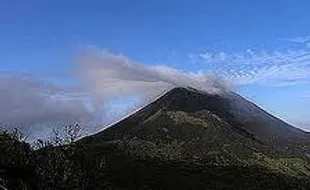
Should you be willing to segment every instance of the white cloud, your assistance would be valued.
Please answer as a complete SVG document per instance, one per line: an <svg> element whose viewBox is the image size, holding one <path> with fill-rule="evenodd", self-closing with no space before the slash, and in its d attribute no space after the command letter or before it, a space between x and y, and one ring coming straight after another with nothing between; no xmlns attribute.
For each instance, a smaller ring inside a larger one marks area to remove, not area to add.
<svg viewBox="0 0 310 190"><path fill-rule="evenodd" d="M249 49L242 53L229 53L221 52L217 54L211 54L214 55L225 55L221 60L221 64L219 64L219 58L215 56L210 56L210 53L203 52L203 55L209 55L207 56L200 56L200 62L206 62L209 66L213 64L212 71L223 77L227 80L237 85L251 84L256 83L267 85L295 85L299 83L310 83L310 51L306 49L304 50L292 50L284 52L274 51L273 53L261 52L255 52Z"/></svg>
<svg viewBox="0 0 310 190"><path fill-rule="evenodd" d="M210 75L201 72L193 73L187 73L174 68L168 67L163 65L153 66L145 65L137 63L122 55L115 55L104 51L96 50L87 51L81 58L80 65L80 73L86 82L86 85L93 94L98 98L109 98L119 96L137 94L142 94L148 91L156 91L154 93L160 93L159 89L168 89L177 86L191 86L200 89L202 89L210 93L219 93L226 90L226 85Z"/></svg>
<svg viewBox="0 0 310 190"><path fill-rule="evenodd" d="M210 93L220 93L228 89L224 82L212 76L202 72L192 73L187 73L180 70L162 65L152 66L137 63L122 55L117 55L96 49L88 49L79 58L78 71L76 76L78 82L77 86L69 87L60 87L44 80L22 75L4 73L0 74L0 119L2 127L9 128L16 127L27 134L33 131L37 134L30 134L30 136L43 136L55 127L61 127L66 124L71 124L78 122L84 126L83 131L84 134L96 132L105 125L117 119L123 114L115 115L111 115L107 116L109 106L107 102L114 99L135 96L139 98L135 106L131 110L146 104L165 91L177 86L190 86L207 91Z"/></svg>
<svg viewBox="0 0 310 190"><path fill-rule="evenodd" d="M217 54L216 57L218 60L222 62L227 60L228 59L228 55L224 52L221 52Z"/></svg>
<svg viewBox="0 0 310 190"><path fill-rule="evenodd" d="M200 53L198 57L199 58L205 62L207 63L212 62L219 62L219 63L227 61L231 58L230 55L224 52L215 53L207 52L202 52L204 53ZM195 57L196 59L198 58L192 55L190 58L191 58Z"/></svg>
<svg viewBox="0 0 310 190"><path fill-rule="evenodd" d="M289 38L282 38L282 40L283 40L296 43L305 43L310 41L310 36L299 36L301 37Z"/></svg>
<svg viewBox="0 0 310 190"><path fill-rule="evenodd" d="M84 94L75 90L67 88L68 89L61 88L42 80L33 77L22 75L17 75L6 73L0 73L0 115L1 127L8 128L17 128L27 134L28 134L33 126L41 125L57 127L58 125L73 124L76 122L83 123L95 120L93 113L89 110L85 104Z"/></svg>
<svg viewBox="0 0 310 190"><path fill-rule="evenodd" d="M84 132L93 132L104 125L116 119L112 117L106 118L106 102L112 99L133 96L140 97L136 107L149 103L153 99L161 93L177 86L190 86L213 93L219 93L230 90L229 85L224 80L239 85L258 83L266 85L294 85L300 83L310 83L310 51L306 50L267 53L248 50L242 53L230 53L224 52L214 53L206 52L199 54L191 54L190 58L213 65L212 70L193 72L186 72L163 65L147 65L135 62L122 55L117 55L94 48L85 50L79 59L77 78L80 83L74 88L61 88L51 83L28 76L5 74L0 74L0 119L3 125L18 126L25 132L32 126L44 128L55 123L68 123L81 122L89 126ZM216 73L216 77L207 73Z"/></svg>
<svg viewBox="0 0 310 190"><path fill-rule="evenodd" d="M254 56L256 54L252 51L254 50L248 49L246 51L249 55Z"/></svg>
<svg viewBox="0 0 310 190"><path fill-rule="evenodd" d="M282 38L282 40L287 41L293 43L299 44L304 46L304 47L309 49L310 47L310 36L300 36L302 37L290 38Z"/></svg>
<svg viewBox="0 0 310 190"><path fill-rule="evenodd" d="M200 57L206 62L213 61L213 57L212 53L206 52L202 53L200 53L199 56Z"/></svg>

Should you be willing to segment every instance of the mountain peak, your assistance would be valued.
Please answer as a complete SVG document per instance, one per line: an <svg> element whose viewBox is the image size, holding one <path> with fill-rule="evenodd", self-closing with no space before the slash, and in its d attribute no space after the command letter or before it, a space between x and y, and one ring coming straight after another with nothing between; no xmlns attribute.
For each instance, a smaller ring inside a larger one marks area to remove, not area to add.
<svg viewBox="0 0 310 190"><path fill-rule="evenodd" d="M219 138L214 141L221 143L226 142L226 139L231 139L231 143L237 143L235 139L246 142L251 146L257 147L261 144L274 148L281 152L287 152L286 148L290 146L289 151L293 154L302 152L299 145L308 142L308 134L298 129L291 126L279 119L273 116L235 93L231 92L223 94L211 94L207 92L190 87L178 87L169 91L156 100L135 113L120 121L103 131L93 136L85 139L96 139L100 141L137 138L147 141L156 142L169 142L174 139L180 141L191 141L196 138L205 140L199 143L205 144L216 136Z"/></svg>

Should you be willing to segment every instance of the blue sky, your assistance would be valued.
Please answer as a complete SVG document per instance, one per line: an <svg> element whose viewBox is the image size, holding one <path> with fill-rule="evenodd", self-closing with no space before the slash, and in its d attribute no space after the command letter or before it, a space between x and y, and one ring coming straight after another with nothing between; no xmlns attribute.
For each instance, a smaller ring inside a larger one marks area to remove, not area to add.
<svg viewBox="0 0 310 190"><path fill-rule="evenodd" d="M70 78L73 72L77 50L82 46L90 45L105 49L117 54L122 54L135 61L150 65L155 65L159 64L177 68L186 72L195 72L200 71L213 72L234 83L235 90L264 108L282 118L294 124L302 124L310 129L310 115L309 111L310 101L310 15L308 10L310 2L305 0L287 1L251 1L241 0L237 2L219 0L213 1L199 1L195 0L187 1L166 0L148 1L136 0L126 1L112 0L83 1L69 0L64 1L56 0L52 1L32 0L25 1L9 0L0 0L0 71L15 73L24 73L51 80L59 85L65 85L75 83L74 79Z"/></svg>

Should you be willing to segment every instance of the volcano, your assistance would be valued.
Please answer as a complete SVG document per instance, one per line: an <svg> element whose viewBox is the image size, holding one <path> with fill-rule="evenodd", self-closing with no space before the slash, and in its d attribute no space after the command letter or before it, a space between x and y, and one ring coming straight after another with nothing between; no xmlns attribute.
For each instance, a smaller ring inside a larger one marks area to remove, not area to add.
<svg viewBox="0 0 310 190"><path fill-rule="evenodd" d="M297 189L301 186L298 180L310 177L310 134L294 127L279 119L234 92L224 92L220 94L213 94L188 87L179 87L171 90L156 100L133 114L97 134L82 139L78 142L88 147L89 154L95 157L110 152L114 152L109 157L111 161L109 166L114 183L125 184L122 188L132 187L134 189L146 187L150 189L220 189L224 188L233 189L284 189L288 188ZM121 175L116 181L112 176Z"/></svg>

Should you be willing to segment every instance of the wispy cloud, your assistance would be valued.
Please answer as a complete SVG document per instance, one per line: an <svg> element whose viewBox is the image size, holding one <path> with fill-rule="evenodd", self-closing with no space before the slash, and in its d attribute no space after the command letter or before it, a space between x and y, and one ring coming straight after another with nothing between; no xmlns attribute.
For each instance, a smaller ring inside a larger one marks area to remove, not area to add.
<svg viewBox="0 0 310 190"><path fill-rule="evenodd" d="M306 49L298 50L291 50L284 52L276 51L270 53L263 51L257 52L249 49L244 52L238 53L229 53L225 52L213 53L208 52L198 53L195 61L200 62L205 64L210 72L214 72L237 85L251 84L255 83L267 85L273 85L277 86L282 85L295 85L299 83L310 83L310 51Z"/></svg>
<svg viewBox="0 0 310 190"><path fill-rule="evenodd" d="M289 38L281 38L281 40L283 40L295 43L303 43L310 42L310 36L299 36L301 37Z"/></svg>

